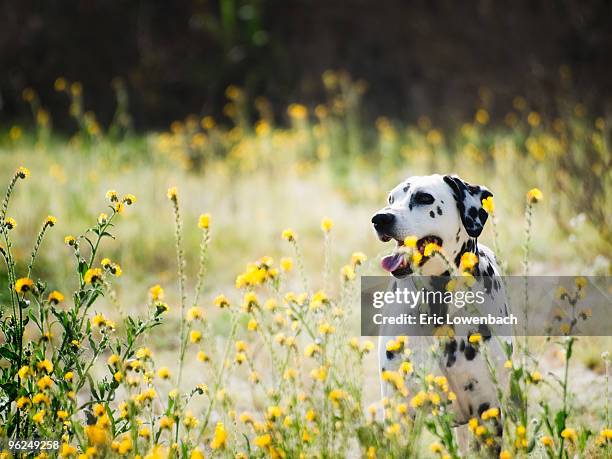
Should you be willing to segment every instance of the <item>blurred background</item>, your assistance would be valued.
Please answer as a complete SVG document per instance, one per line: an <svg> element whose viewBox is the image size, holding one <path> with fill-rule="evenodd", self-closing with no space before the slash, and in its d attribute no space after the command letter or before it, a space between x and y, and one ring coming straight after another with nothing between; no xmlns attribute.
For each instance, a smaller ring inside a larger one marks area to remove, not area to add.
<svg viewBox="0 0 612 459"><path fill-rule="evenodd" d="M241 86L250 100L262 95L268 99L276 120L286 121L285 107L295 101L323 102L326 95L319 78L327 70L344 70L368 86L361 104L371 119L381 114L414 121L424 113L440 124L469 119L483 90L494 97L489 108L493 120L503 120L510 102L518 94L525 96L540 112L556 115L560 112L559 98L573 97L603 114L609 109L612 73L612 5L607 1L552 0L516 1L503 6L491 0L482 0L459 6L453 1L413 1L391 0L375 3L364 0L326 1L201 0L164 2L95 0L43 2L25 0L0 4L4 24L0 33L0 116L4 120L24 119L29 113L20 100L24 87L36 88L48 108L55 113L54 125L68 131L75 126L65 112L66 101L54 92L53 83L60 75L87 88L85 104L106 125L116 113L111 82L121 79L130 97L129 110L136 129L160 128L189 114L223 116L224 90L230 84Z"/></svg>

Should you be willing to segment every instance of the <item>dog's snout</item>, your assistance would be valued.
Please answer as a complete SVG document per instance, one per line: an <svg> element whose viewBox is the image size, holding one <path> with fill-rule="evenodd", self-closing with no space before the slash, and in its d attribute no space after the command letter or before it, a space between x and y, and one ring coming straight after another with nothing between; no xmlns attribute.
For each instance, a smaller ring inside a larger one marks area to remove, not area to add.
<svg viewBox="0 0 612 459"><path fill-rule="evenodd" d="M372 222L375 228L375 229L379 230L388 228L395 220L395 216L390 213L376 213L372 218Z"/></svg>

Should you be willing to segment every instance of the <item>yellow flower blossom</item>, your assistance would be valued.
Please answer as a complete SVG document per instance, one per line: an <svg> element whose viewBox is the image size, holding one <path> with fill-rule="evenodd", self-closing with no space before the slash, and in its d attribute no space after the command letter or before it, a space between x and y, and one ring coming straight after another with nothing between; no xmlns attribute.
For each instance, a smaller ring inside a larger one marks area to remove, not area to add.
<svg viewBox="0 0 612 459"><path fill-rule="evenodd" d="M540 442L544 447L548 447L553 448L554 446L554 440L549 436L543 436L542 438L541 436Z"/></svg>
<svg viewBox="0 0 612 459"><path fill-rule="evenodd" d="M543 194L540 189L536 188L532 188L534 189L529 190L526 196L527 197L527 201L532 204L540 202L543 198Z"/></svg>
<svg viewBox="0 0 612 459"><path fill-rule="evenodd" d="M495 209L495 206L494 201L492 196L490 196L480 202L482 202L483 209L489 214L493 214Z"/></svg>
<svg viewBox="0 0 612 459"><path fill-rule="evenodd" d="M576 443L577 439L577 435L576 431L572 428L566 427L561 433L561 437L572 442L572 443Z"/></svg>
<svg viewBox="0 0 612 459"><path fill-rule="evenodd" d="M198 227L201 229L209 229L211 220L211 218L210 214L206 213L200 215L198 221Z"/></svg>
<svg viewBox="0 0 612 459"><path fill-rule="evenodd" d="M164 297L164 289L158 284L156 284L149 289L149 293L150 295L152 300L155 301L162 300Z"/></svg>
<svg viewBox="0 0 612 459"><path fill-rule="evenodd" d="M355 279L356 275L353 266L349 265L344 265L341 270L341 274L342 276L345 281L351 281Z"/></svg>
<svg viewBox="0 0 612 459"><path fill-rule="evenodd" d="M48 299L49 303L53 304L57 304L64 301L64 295L60 292L56 290L54 290L48 295Z"/></svg>
<svg viewBox="0 0 612 459"><path fill-rule="evenodd" d="M30 367L26 365L20 368L17 373L20 379L24 379L29 375L32 373Z"/></svg>
<svg viewBox="0 0 612 459"><path fill-rule="evenodd" d="M362 252L354 252L351 256L351 265L354 267L361 265L367 260L367 256Z"/></svg>
<svg viewBox="0 0 612 459"><path fill-rule="evenodd" d="M99 268L91 268L86 271L86 272L84 276L84 280L86 284L94 284L102 279L102 274L103 276L102 270Z"/></svg>
<svg viewBox="0 0 612 459"><path fill-rule="evenodd" d="M25 179L30 176L30 171L26 167L20 166L17 170L15 175L19 178L21 179Z"/></svg>
<svg viewBox="0 0 612 459"><path fill-rule="evenodd" d="M254 441L255 445L261 448L266 448L271 445L272 440L270 434L265 434L260 436L256 437Z"/></svg>
<svg viewBox="0 0 612 459"><path fill-rule="evenodd" d="M224 295L219 295L215 297L214 302L215 306L216 306L222 309L224 308L228 308L230 305L228 298Z"/></svg>
<svg viewBox="0 0 612 459"><path fill-rule="evenodd" d="M329 233L333 227L334 223L330 218L326 217L322 219L321 224L321 230L325 233Z"/></svg>
<svg viewBox="0 0 612 459"><path fill-rule="evenodd" d="M166 367L160 367L158 371L158 376L162 379L169 379L171 375L171 374L170 370Z"/></svg>
<svg viewBox="0 0 612 459"><path fill-rule="evenodd" d="M285 229L282 233L282 238L290 242L295 241L296 239L296 235L292 229Z"/></svg>
<svg viewBox="0 0 612 459"><path fill-rule="evenodd" d="M170 187L167 191L167 197L172 201L176 202L178 198L178 191L176 187Z"/></svg>
<svg viewBox="0 0 612 459"><path fill-rule="evenodd" d="M41 424L44 420L45 414L46 414L45 410L39 410L37 413L32 416L32 420L37 424Z"/></svg>
<svg viewBox="0 0 612 459"><path fill-rule="evenodd" d="M44 375L43 377L38 380L37 385L41 391L43 391L50 387L53 383L53 381L48 375Z"/></svg>
<svg viewBox="0 0 612 459"><path fill-rule="evenodd" d="M542 376L540 372L539 371L535 371L531 373L530 378L532 382L536 384L542 380Z"/></svg>
<svg viewBox="0 0 612 459"><path fill-rule="evenodd" d="M28 278L19 278L15 283L15 284L14 288L17 293L25 293L33 289L34 284L32 280Z"/></svg>
<svg viewBox="0 0 612 459"><path fill-rule="evenodd" d="M37 365L37 369L39 370L43 370L47 373L52 373L54 368L54 367L53 363L49 360L48 359L44 359L44 360L38 362Z"/></svg>
<svg viewBox="0 0 612 459"><path fill-rule="evenodd" d="M281 257L280 263L281 269L285 272L290 272L293 268L293 262L292 258L286 257L282 258Z"/></svg>
<svg viewBox="0 0 612 459"><path fill-rule="evenodd" d="M189 321L200 320L203 318L204 314L202 308L195 306L191 308L190 308L187 313L187 320Z"/></svg>
<svg viewBox="0 0 612 459"><path fill-rule="evenodd" d="M196 330L192 330L190 333L190 341L193 343L198 343L200 342L202 338L202 334L200 331Z"/></svg>

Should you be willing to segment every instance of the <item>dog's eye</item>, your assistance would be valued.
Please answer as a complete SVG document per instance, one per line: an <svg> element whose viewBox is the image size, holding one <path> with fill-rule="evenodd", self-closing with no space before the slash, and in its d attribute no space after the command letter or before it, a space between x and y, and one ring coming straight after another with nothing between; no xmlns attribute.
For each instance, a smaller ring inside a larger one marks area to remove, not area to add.
<svg viewBox="0 0 612 459"><path fill-rule="evenodd" d="M392 195L389 195L388 200L389 205L392 205L394 201L394 199Z"/></svg>
<svg viewBox="0 0 612 459"><path fill-rule="evenodd" d="M432 204L435 200L433 196L431 194L422 192L417 192L413 198L415 203L419 205L427 205Z"/></svg>

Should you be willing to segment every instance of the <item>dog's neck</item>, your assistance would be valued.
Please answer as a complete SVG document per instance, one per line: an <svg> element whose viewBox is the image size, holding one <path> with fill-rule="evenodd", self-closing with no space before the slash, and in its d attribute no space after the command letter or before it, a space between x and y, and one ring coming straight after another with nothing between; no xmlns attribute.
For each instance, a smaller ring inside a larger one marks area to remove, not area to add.
<svg viewBox="0 0 612 459"><path fill-rule="evenodd" d="M465 253L470 252L476 254L478 253L478 247L477 238L471 238L462 228L457 234L456 239L450 244L445 244L444 250L446 256L450 263L454 264L459 269L461 258ZM425 276L437 276L450 275L449 268L446 262L439 257L432 257L422 268L421 274Z"/></svg>

